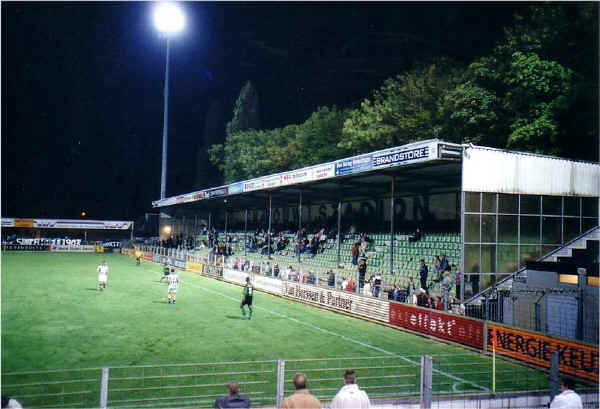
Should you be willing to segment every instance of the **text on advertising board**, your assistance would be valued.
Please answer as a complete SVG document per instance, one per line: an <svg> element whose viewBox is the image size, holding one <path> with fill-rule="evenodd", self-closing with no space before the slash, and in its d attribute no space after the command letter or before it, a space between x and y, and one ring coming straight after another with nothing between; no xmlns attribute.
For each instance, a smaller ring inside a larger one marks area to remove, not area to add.
<svg viewBox="0 0 600 409"><path fill-rule="evenodd" d="M492 351L492 343L495 342L497 353L511 357L521 361L532 363L546 368L550 367L550 360L551 352L557 351L559 355L559 368L562 372L592 380L597 382L599 366L598 359L599 349L596 347L520 330L488 323L488 351Z"/></svg>
<svg viewBox="0 0 600 409"><path fill-rule="evenodd" d="M335 307L344 310L350 311L352 306L352 299L338 295L337 295L331 291L326 291L318 289L306 289L288 282L286 282L283 287L283 295L305 301L309 301L327 306Z"/></svg>
<svg viewBox="0 0 600 409"><path fill-rule="evenodd" d="M378 156L373 156L373 167L391 166L397 163L400 163L418 159L427 159L429 155L429 146L393 153L385 154Z"/></svg>
<svg viewBox="0 0 600 409"><path fill-rule="evenodd" d="M478 348L483 349L483 323L479 321L426 309L397 303L390 303L390 324L413 330L419 332L428 334Z"/></svg>
<svg viewBox="0 0 600 409"><path fill-rule="evenodd" d="M373 160L371 155L366 155L361 157L351 158L347 159L336 162L335 167L335 175L342 175L360 172L372 169Z"/></svg>

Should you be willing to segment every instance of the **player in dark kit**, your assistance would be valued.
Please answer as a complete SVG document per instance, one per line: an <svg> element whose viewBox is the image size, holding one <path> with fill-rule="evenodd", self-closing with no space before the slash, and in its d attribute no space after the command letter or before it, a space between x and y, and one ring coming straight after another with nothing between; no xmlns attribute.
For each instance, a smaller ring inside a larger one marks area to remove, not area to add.
<svg viewBox="0 0 600 409"><path fill-rule="evenodd" d="M250 278L247 276L245 285L243 288L242 299L240 308L245 319L246 313L244 307L246 305L248 305L249 313L249 319L251 319L253 312L252 301L253 303L253 287L250 282Z"/></svg>
<svg viewBox="0 0 600 409"><path fill-rule="evenodd" d="M166 262L163 266L163 275L160 280L161 283L163 279L167 279L167 282L169 277L170 271L169 265Z"/></svg>

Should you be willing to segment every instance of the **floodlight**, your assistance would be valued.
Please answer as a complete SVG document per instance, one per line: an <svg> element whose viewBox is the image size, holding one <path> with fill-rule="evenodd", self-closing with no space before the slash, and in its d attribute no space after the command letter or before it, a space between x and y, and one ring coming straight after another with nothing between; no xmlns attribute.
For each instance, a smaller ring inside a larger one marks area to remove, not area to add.
<svg viewBox="0 0 600 409"><path fill-rule="evenodd" d="M163 230L165 234L170 234L171 232L171 226L167 226L169 225L165 226L164 226Z"/></svg>
<svg viewBox="0 0 600 409"><path fill-rule="evenodd" d="M185 23L185 18L183 12L175 3L165 2L160 2L154 9L153 19L156 27L160 32L167 34L174 34L183 30Z"/></svg>

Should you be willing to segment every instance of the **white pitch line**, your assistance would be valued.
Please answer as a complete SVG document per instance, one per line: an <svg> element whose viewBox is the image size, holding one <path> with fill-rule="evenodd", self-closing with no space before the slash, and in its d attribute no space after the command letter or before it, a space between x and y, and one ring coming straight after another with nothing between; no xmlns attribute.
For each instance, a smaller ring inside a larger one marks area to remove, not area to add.
<svg viewBox="0 0 600 409"><path fill-rule="evenodd" d="M373 345L371 345L335 332L314 325L280 313L261 307L254 307L289 320L308 327L318 331L326 333L367 348L370 348L388 355L400 358L416 366L420 366L420 363ZM480 385L437 369L433 369L433 371L461 383L469 384L484 391L489 392L490 390L486 387ZM187 284L205 291L236 301L238 301L238 299L214 290L208 289L202 286L194 285L192 282Z"/></svg>

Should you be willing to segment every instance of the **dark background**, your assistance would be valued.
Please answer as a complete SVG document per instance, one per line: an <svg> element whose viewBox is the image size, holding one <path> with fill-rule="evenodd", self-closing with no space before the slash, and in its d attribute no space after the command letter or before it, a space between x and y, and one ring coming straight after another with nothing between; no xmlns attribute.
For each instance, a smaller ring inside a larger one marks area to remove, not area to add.
<svg viewBox="0 0 600 409"><path fill-rule="evenodd" d="M2 2L2 215L10 217L77 217L83 209L91 219L133 219L151 209L151 201L159 198L162 139L165 44L152 26L152 4L140 2L102 3L93 2L43 3ZM389 3L249 3L183 3L187 19L187 29L171 42L169 144L167 196L212 186L219 182L218 172L206 162L205 147L223 141L225 124L231 119L234 101L245 81L252 80L260 95L261 129L301 122L319 105L356 106L388 77L442 54L466 63L490 52L515 12L524 10L529 3Z"/></svg>

